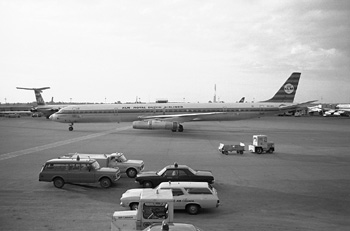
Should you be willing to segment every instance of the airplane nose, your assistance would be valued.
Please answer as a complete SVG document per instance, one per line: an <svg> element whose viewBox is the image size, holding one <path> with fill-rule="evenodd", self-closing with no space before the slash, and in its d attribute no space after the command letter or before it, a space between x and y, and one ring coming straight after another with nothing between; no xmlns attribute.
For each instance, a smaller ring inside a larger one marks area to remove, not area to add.
<svg viewBox="0 0 350 231"><path fill-rule="evenodd" d="M53 121L57 119L57 115L55 113L51 115L50 114L49 119Z"/></svg>

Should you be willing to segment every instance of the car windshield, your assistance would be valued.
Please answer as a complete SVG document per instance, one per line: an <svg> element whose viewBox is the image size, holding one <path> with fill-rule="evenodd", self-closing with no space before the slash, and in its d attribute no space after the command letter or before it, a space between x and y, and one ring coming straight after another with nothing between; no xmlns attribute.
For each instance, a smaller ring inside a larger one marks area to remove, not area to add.
<svg viewBox="0 0 350 231"><path fill-rule="evenodd" d="M126 157L122 154L118 157L118 162L126 162L127 161Z"/></svg>
<svg viewBox="0 0 350 231"><path fill-rule="evenodd" d="M164 175L163 174L167 169L165 166L164 168L157 172L157 175L162 176L160 175Z"/></svg>
<svg viewBox="0 0 350 231"><path fill-rule="evenodd" d="M96 161L95 161L91 164L93 168L97 170L100 169L100 166L98 162Z"/></svg>
<svg viewBox="0 0 350 231"><path fill-rule="evenodd" d="M164 169L159 170L156 174L160 176L162 176L165 172L167 169L167 167L162 168ZM186 168L191 172L191 173L196 174L196 171L189 167Z"/></svg>

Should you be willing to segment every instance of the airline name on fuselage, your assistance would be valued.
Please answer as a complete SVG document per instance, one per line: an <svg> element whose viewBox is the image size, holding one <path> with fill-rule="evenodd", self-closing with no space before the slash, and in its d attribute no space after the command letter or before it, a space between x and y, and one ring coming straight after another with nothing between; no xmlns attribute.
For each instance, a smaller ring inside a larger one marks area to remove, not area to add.
<svg viewBox="0 0 350 231"><path fill-rule="evenodd" d="M122 109L160 109L165 108L180 109L184 107L182 106L168 106L164 107L158 106L146 106L148 107L144 106L124 106L126 107L122 107Z"/></svg>

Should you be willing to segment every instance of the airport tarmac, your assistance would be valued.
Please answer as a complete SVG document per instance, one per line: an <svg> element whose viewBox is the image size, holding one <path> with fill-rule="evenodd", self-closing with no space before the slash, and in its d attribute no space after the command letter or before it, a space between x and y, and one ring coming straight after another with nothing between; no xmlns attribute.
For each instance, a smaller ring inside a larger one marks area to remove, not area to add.
<svg viewBox="0 0 350 231"><path fill-rule="evenodd" d="M61 189L55 188L52 183L38 182L38 175L42 165L46 160L72 152L89 153L103 153L122 152L130 159L142 159L145 163L145 170L157 170L175 162L188 165L195 169L211 170L215 178L214 186L218 191L221 205L215 209L202 210L199 215L189 215L184 211L175 211L175 221L194 224L205 231L228 230L350 230L350 118L297 117L266 117L257 119L227 122L196 122L183 124L186 130L182 133L167 131L135 130L131 129L131 123L75 124L73 132L69 132L67 124L54 123L43 118L0 118L0 184L0 230L109 230L113 211L126 209L119 205L121 194L128 189L141 187L125 175L112 188L104 189L97 184L89 185L75 185L67 184ZM242 155L233 154L225 155L218 152L219 143L234 144L241 142L246 143L246 149L255 134L266 134L269 140L275 142L276 149L275 153L258 155L247 151Z"/></svg>

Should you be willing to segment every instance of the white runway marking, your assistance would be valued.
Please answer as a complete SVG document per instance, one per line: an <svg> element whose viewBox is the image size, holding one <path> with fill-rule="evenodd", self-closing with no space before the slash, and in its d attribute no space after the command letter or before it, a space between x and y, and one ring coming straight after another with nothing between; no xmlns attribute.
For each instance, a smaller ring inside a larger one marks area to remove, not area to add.
<svg viewBox="0 0 350 231"><path fill-rule="evenodd" d="M0 155L0 161L12 158L37 152L64 145L81 141L98 137L113 133L113 132L117 132L126 130L130 128L131 128L131 126L127 126L127 127L116 128L116 129L106 131L89 135L75 138L67 140L44 145L22 150L8 153Z"/></svg>

